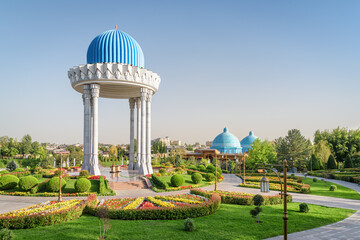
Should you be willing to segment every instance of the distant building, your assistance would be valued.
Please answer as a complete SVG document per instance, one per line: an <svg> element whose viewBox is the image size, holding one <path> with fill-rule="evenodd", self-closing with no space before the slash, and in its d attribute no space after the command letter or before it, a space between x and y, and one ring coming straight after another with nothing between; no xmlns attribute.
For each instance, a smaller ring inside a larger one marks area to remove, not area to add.
<svg viewBox="0 0 360 240"><path fill-rule="evenodd" d="M151 143L156 142L161 142L165 144L165 146L169 146L171 145L171 141L169 137L167 136L164 138L157 138L152 140Z"/></svg>
<svg viewBox="0 0 360 240"><path fill-rule="evenodd" d="M171 140L171 145L176 146L182 146L181 141L179 140L173 140L172 142Z"/></svg>
<svg viewBox="0 0 360 240"><path fill-rule="evenodd" d="M243 149L242 152L245 153L243 152L248 152L251 148L251 146L252 142L253 142L257 139L259 138L257 137L253 134L253 131L250 131L248 136L244 138L240 141L240 143Z"/></svg>
<svg viewBox="0 0 360 240"><path fill-rule="evenodd" d="M205 145L208 147L211 147L212 145L212 141L206 141Z"/></svg>
<svg viewBox="0 0 360 240"><path fill-rule="evenodd" d="M211 149L215 149L219 151L221 153L235 154L242 153L242 148L239 141L237 137L232 134L228 131L228 128L224 128L223 133L222 133L215 137L215 138L212 143Z"/></svg>

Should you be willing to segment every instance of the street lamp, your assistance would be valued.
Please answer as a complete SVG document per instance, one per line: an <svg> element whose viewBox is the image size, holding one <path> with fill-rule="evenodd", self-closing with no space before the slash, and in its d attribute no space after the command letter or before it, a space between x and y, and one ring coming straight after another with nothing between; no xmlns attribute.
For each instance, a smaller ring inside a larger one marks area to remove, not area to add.
<svg viewBox="0 0 360 240"><path fill-rule="evenodd" d="M63 168L62 155L67 153L60 153L62 152L59 153L61 157L60 162L60 167L59 182L59 193L58 202L61 202L62 200L62 188L61 190L62 184L62 166Z"/></svg>
<svg viewBox="0 0 360 240"><path fill-rule="evenodd" d="M245 184L245 165L247 154L245 153L243 157L243 184Z"/></svg>
<svg viewBox="0 0 360 240"><path fill-rule="evenodd" d="M281 199L285 199L283 201L283 211L284 231L284 240L287 240L287 223L288 219L287 206L287 167L287 160L283 160L283 175L284 183L283 181L284 189L284 194L282 191L282 184L280 175L276 170L276 169L271 168L266 168L266 164L264 162L264 171L265 169L269 169L271 170L276 174L279 179L281 188ZM260 191L263 192L269 192L269 180L265 177L265 173L263 177L260 181ZM282 166L280 165L272 165L275 166Z"/></svg>

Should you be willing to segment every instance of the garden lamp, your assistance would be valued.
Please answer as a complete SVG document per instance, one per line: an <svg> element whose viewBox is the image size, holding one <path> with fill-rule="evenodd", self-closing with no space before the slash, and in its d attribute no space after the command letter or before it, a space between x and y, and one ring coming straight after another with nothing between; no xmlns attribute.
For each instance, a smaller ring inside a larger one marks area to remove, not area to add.
<svg viewBox="0 0 360 240"><path fill-rule="evenodd" d="M260 181L260 191L266 193L270 192L269 191L269 181L266 177L265 174Z"/></svg>

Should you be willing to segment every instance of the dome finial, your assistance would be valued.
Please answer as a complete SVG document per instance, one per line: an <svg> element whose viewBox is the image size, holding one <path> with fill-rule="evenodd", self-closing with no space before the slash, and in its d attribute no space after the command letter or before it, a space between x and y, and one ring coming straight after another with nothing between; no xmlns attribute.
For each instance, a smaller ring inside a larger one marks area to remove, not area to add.
<svg viewBox="0 0 360 240"><path fill-rule="evenodd" d="M223 132L228 132L228 128L226 126L223 130Z"/></svg>
<svg viewBox="0 0 360 240"><path fill-rule="evenodd" d="M115 28L117 31L117 25L116 23Z"/></svg>

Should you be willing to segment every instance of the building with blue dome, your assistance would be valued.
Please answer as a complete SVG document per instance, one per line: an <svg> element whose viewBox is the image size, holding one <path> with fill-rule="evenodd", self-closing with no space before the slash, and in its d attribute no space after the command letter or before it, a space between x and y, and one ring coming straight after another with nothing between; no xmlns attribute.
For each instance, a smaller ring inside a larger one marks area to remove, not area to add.
<svg viewBox="0 0 360 240"><path fill-rule="evenodd" d="M140 46L130 35L118 30L116 26L115 29L109 30L102 33L95 37L91 42L87 51L87 64L73 67L68 71L68 75L72 88L82 94L84 109L84 147L83 170L88 170L91 175L100 175L98 163L98 97L129 100L130 116L130 137L129 170L134 170L139 172L144 175L153 173L151 162L151 105L152 97L158 90L161 80L159 75L145 68L144 61L144 55ZM136 157L134 147L135 129L135 110L136 112L136 132L137 144Z"/></svg>
<svg viewBox="0 0 360 240"><path fill-rule="evenodd" d="M229 129L225 127L222 133L216 136L212 143L211 149L215 149L219 151L220 153L231 154L238 154L242 152L242 148L238 138L232 134L227 130Z"/></svg>
<svg viewBox="0 0 360 240"><path fill-rule="evenodd" d="M250 131L248 136L247 136L240 141L240 143L243 149L243 153L246 152L248 152L251 148L251 144L257 139L259 138L253 134L253 131Z"/></svg>

